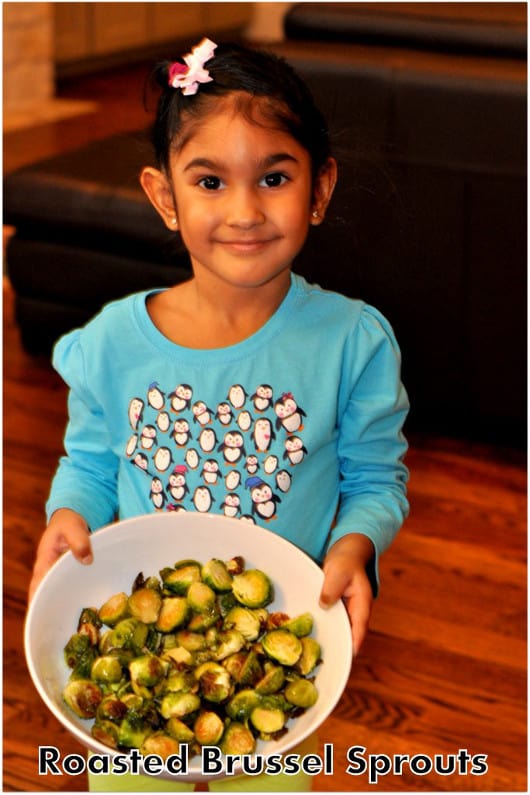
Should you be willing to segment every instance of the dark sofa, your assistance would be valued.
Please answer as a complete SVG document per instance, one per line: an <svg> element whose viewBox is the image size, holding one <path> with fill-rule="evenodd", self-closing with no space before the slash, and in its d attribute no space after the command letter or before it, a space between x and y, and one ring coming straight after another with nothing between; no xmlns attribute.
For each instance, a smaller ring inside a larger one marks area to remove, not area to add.
<svg viewBox="0 0 530 795"><path fill-rule="evenodd" d="M403 373L413 407L408 425L411 429L524 445L526 412L526 26L461 22L446 15L441 21L420 14L396 21L383 7L415 4L302 4L294 7L286 18L287 41L273 48L288 58L308 80L329 119L341 176L326 224L312 231L294 269L321 285L376 304L393 323L403 350ZM47 352L57 335L87 320L104 302L136 290L173 283L189 274L186 255L170 237L140 191L137 181L138 169L151 157L144 130L91 144L80 150L27 167L7 176L4 185L5 222L17 228L7 247L7 269L16 294L16 310L24 344L30 352ZM379 13L368 14L368 6L380 6Z"/></svg>

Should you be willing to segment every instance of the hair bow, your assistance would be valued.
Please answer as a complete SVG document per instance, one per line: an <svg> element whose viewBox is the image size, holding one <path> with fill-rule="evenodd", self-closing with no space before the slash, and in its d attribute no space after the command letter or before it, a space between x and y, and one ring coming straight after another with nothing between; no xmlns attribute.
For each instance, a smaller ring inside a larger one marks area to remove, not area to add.
<svg viewBox="0 0 530 795"><path fill-rule="evenodd" d="M217 45L205 37L199 44L192 48L192 51L183 57L185 63L175 62L170 65L168 75L168 82L171 87L181 89L184 95L192 95L196 93L200 83L205 83L214 80L210 76L208 70L204 68L204 63L212 58Z"/></svg>

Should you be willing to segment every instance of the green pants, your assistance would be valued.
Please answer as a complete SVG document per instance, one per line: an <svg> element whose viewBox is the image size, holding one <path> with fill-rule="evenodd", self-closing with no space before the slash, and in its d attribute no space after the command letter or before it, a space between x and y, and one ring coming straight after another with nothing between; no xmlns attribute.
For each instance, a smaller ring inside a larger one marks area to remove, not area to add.
<svg viewBox="0 0 530 795"><path fill-rule="evenodd" d="M311 792L314 777L302 772L292 775L281 773L277 775L264 774L257 776L240 775L236 776L229 776L208 782L208 791L213 792ZM141 775L136 775L129 773L123 775L107 774L95 774L88 772L89 792L192 792L195 788L195 782L173 781L153 776ZM314 734L288 752L297 753L301 756L318 753L318 735Z"/></svg>

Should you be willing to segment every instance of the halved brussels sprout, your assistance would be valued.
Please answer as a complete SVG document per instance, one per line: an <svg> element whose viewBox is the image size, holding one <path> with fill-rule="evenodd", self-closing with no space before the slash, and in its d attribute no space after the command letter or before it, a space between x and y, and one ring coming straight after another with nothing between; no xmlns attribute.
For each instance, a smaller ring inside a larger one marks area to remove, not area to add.
<svg viewBox="0 0 530 795"><path fill-rule="evenodd" d="M298 661L302 654L302 645L301 640L288 630L282 629L277 629L266 633L262 639L261 643L266 654L283 665L292 666Z"/></svg>
<svg viewBox="0 0 530 795"><path fill-rule="evenodd" d="M272 601L273 597L273 591L272 584L266 574L259 570L255 569L249 569L239 574L235 575L233 579L232 589L237 601L248 607L257 608L264 607Z"/></svg>
<svg viewBox="0 0 530 795"><path fill-rule="evenodd" d="M153 624L157 621L160 611L162 603L162 598L159 592L151 588L140 588L132 593L128 600L128 607L131 615L140 621L145 624Z"/></svg>
<svg viewBox="0 0 530 795"><path fill-rule="evenodd" d="M318 692L314 683L307 679L303 678L299 678L288 683L284 692L285 698L292 704L299 707L308 708L314 705L318 699Z"/></svg>
<svg viewBox="0 0 530 795"><path fill-rule="evenodd" d="M137 719L131 720L125 716L118 728L118 745L127 748L140 748L148 736L153 732L152 728L141 720Z"/></svg>
<svg viewBox="0 0 530 795"><path fill-rule="evenodd" d="M245 639L241 633L234 629L218 632L213 649L213 658L219 661L243 649L245 645Z"/></svg>
<svg viewBox="0 0 530 795"><path fill-rule="evenodd" d="M253 726L261 733L269 735L279 731L284 727L286 720L286 716L282 710L278 709L268 708L264 706L258 705L252 711L250 715L250 720Z"/></svg>
<svg viewBox="0 0 530 795"><path fill-rule="evenodd" d="M320 661L321 657L321 646L313 637L304 637L300 639L302 647L302 653L295 665L297 671L304 676L310 674Z"/></svg>
<svg viewBox="0 0 530 795"><path fill-rule="evenodd" d="M194 582L190 584L187 593L187 600L191 608L198 613L208 613L213 609L216 604L216 595L214 590L208 585L202 582Z"/></svg>
<svg viewBox="0 0 530 795"><path fill-rule="evenodd" d="M114 627L117 623L128 615L128 595L124 592L120 592L109 598L100 608L98 612L98 615L102 623L110 627Z"/></svg>
<svg viewBox="0 0 530 795"><path fill-rule="evenodd" d="M109 747L116 748L118 747L119 739L119 727L114 723L109 720L98 720L93 725L91 729L91 735L98 741Z"/></svg>
<svg viewBox="0 0 530 795"><path fill-rule="evenodd" d="M195 693L180 691L182 692L171 692L166 694L162 699L160 705L160 713L164 719L168 719L173 717L180 718L193 713L199 709L201 705L201 698Z"/></svg>
<svg viewBox="0 0 530 795"><path fill-rule="evenodd" d="M246 640L251 642L258 639L261 629L261 624L260 617L254 611L249 608L240 606L236 606L229 611L224 619L223 626L227 629L236 629Z"/></svg>
<svg viewBox="0 0 530 795"><path fill-rule="evenodd" d="M85 634L75 633L70 638L64 648L64 658L68 667L73 668L78 661L85 655L92 645L89 636Z"/></svg>
<svg viewBox="0 0 530 795"><path fill-rule="evenodd" d="M265 663L265 672L262 678L255 684L255 688L258 693L265 695L276 693L284 685L285 679L285 674L282 666L269 663Z"/></svg>
<svg viewBox="0 0 530 795"><path fill-rule="evenodd" d="M157 731L147 736L140 747L140 752L144 755L156 754L165 761L169 756L179 754L180 750L180 742L173 737L161 731Z"/></svg>
<svg viewBox="0 0 530 795"><path fill-rule="evenodd" d="M238 722L233 722L227 728L223 736L221 743L221 749L223 753L228 754L241 755L254 753L256 742L254 736L247 726Z"/></svg>
<svg viewBox="0 0 530 795"><path fill-rule="evenodd" d="M239 574L244 570L245 564L244 558L241 556L235 556L226 562L227 569L229 573L233 576Z"/></svg>
<svg viewBox="0 0 530 795"><path fill-rule="evenodd" d="M313 616L308 612L306 612L288 620L280 625L280 627L288 630L298 637L306 636L310 634L313 628Z"/></svg>
<svg viewBox="0 0 530 795"><path fill-rule="evenodd" d="M164 682L164 692L196 692L198 689L198 684L193 672L194 671L183 668L184 669L172 671L167 677Z"/></svg>
<svg viewBox="0 0 530 795"><path fill-rule="evenodd" d="M195 675L199 682L201 694L208 701L219 703L228 699L233 690L233 685L228 671L222 666L213 662L206 662L195 671Z"/></svg>
<svg viewBox="0 0 530 795"><path fill-rule="evenodd" d="M261 704L262 698L254 689L244 689L235 694L226 705L226 713L233 721L245 722L255 708Z"/></svg>
<svg viewBox="0 0 530 795"><path fill-rule="evenodd" d="M136 694L146 698L151 697L151 689L157 685L163 678L166 672L166 667L162 661L157 657L153 655L143 655L133 659L129 665L129 670L132 688Z"/></svg>
<svg viewBox="0 0 530 795"><path fill-rule="evenodd" d="M190 585L194 582L199 582L201 579L201 565L195 561L182 561L174 565L174 569L166 568L161 570L160 575L165 588L179 595L185 595Z"/></svg>
<svg viewBox="0 0 530 795"><path fill-rule="evenodd" d="M91 667L91 671L90 675L92 680L101 684L113 684L121 681L123 673L121 665L117 657L109 655L96 658Z"/></svg>
<svg viewBox="0 0 530 795"><path fill-rule="evenodd" d="M175 646L175 647L166 651L162 655L162 659L165 661L173 662L177 664L182 664L188 666L193 665L195 659L193 653L181 646Z"/></svg>
<svg viewBox="0 0 530 795"><path fill-rule="evenodd" d="M203 565L201 572L202 580L216 592L227 592L231 590L232 586L232 577L228 570L226 565L223 561L216 559L212 559Z"/></svg>
<svg viewBox="0 0 530 795"><path fill-rule="evenodd" d="M73 712L80 717L85 719L94 718L98 707L103 697L103 693L100 687L89 679L78 679L68 682L62 693L64 701Z"/></svg>
<svg viewBox="0 0 530 795"><path fill-rule="evenodd" d="M225 727L223 721L217 713L210 711L204 711L199 714L193 725L193 730L197 742L201 745L217 745L221 739Z"/></svg>
<svg viewBox="0 0 530 795"><path fill-rule="evenodd" d="M166 730L168 734L179 742L188 744L192 743L195 739L194 733L189 726L186 725L183 721L176 717L172 717L167 720L166 726Z"/></svg>
<svg viewBox="0 0 530 795"><path fill-rule="evenodd" d="M219 619L219 608L215 604L211 609L205 612L195 613L189 621L187 626L190 631L195 632L206 632L206 630L215 625Z"/></svg>
<svg viewBox="0 0 530 795"><path fill-rule="evenodd" d="M167 597L162 599L160 610L155 625L157 630L164 633L169 633L178 627L182 626L189 617L190 609L187 599L184 597L177 596L173 597Z"/></svg>
<svg viewBox="0 0 530 795"><path fill-rule="evenodd" d="M207 646L204 634L196 633L186 629L184 629L176 633L175 637L176 643L192 652L206 649Z"/></svg>
<svg viewBox="0 0 530 795"><path fill-rule="evenodd" d="M107 695L103 699L97 707L96 718L97 722L103 722L107 721L118 722L125 716L128 708L126 703L120 698L114 695Z"/></svg>
<svg viewBox="0 0 530 795"><path fill-rule="evenodd" d="M122 620L114 627L108 640L109 650L117 648L136 649L141 650L145 644L148 634L148 626L136 618L132 617Z"/></svg>

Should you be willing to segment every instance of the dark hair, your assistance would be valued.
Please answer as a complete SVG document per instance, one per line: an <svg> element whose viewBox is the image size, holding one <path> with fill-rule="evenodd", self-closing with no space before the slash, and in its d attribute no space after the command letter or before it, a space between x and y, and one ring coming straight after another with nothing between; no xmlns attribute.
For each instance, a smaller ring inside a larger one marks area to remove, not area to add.
<svg viewBox="0 0 530 795"><path fill-rule="evenodd" d="M214 56L204 64L213 80L200 85L196 95L184 96L180 90L170 87L168 81L169 60L159 64L153 75L162 89L158 102L156 117L152 131L152 139L159 166L168 170L171 147L181 146L186 139L178 136L186 130L185 123L195 119L199 121L214 110L216 99L236 92L240 92L239 109L255 124L261 123L255 118L256 98L260 99L258 106L261 117L292 135L308 152L311 158L313 179L325 163L330 153L328 129L324 117L317 107L309 88L290 65L282 58L268 52L233 43L218 44Z"/></svg>

